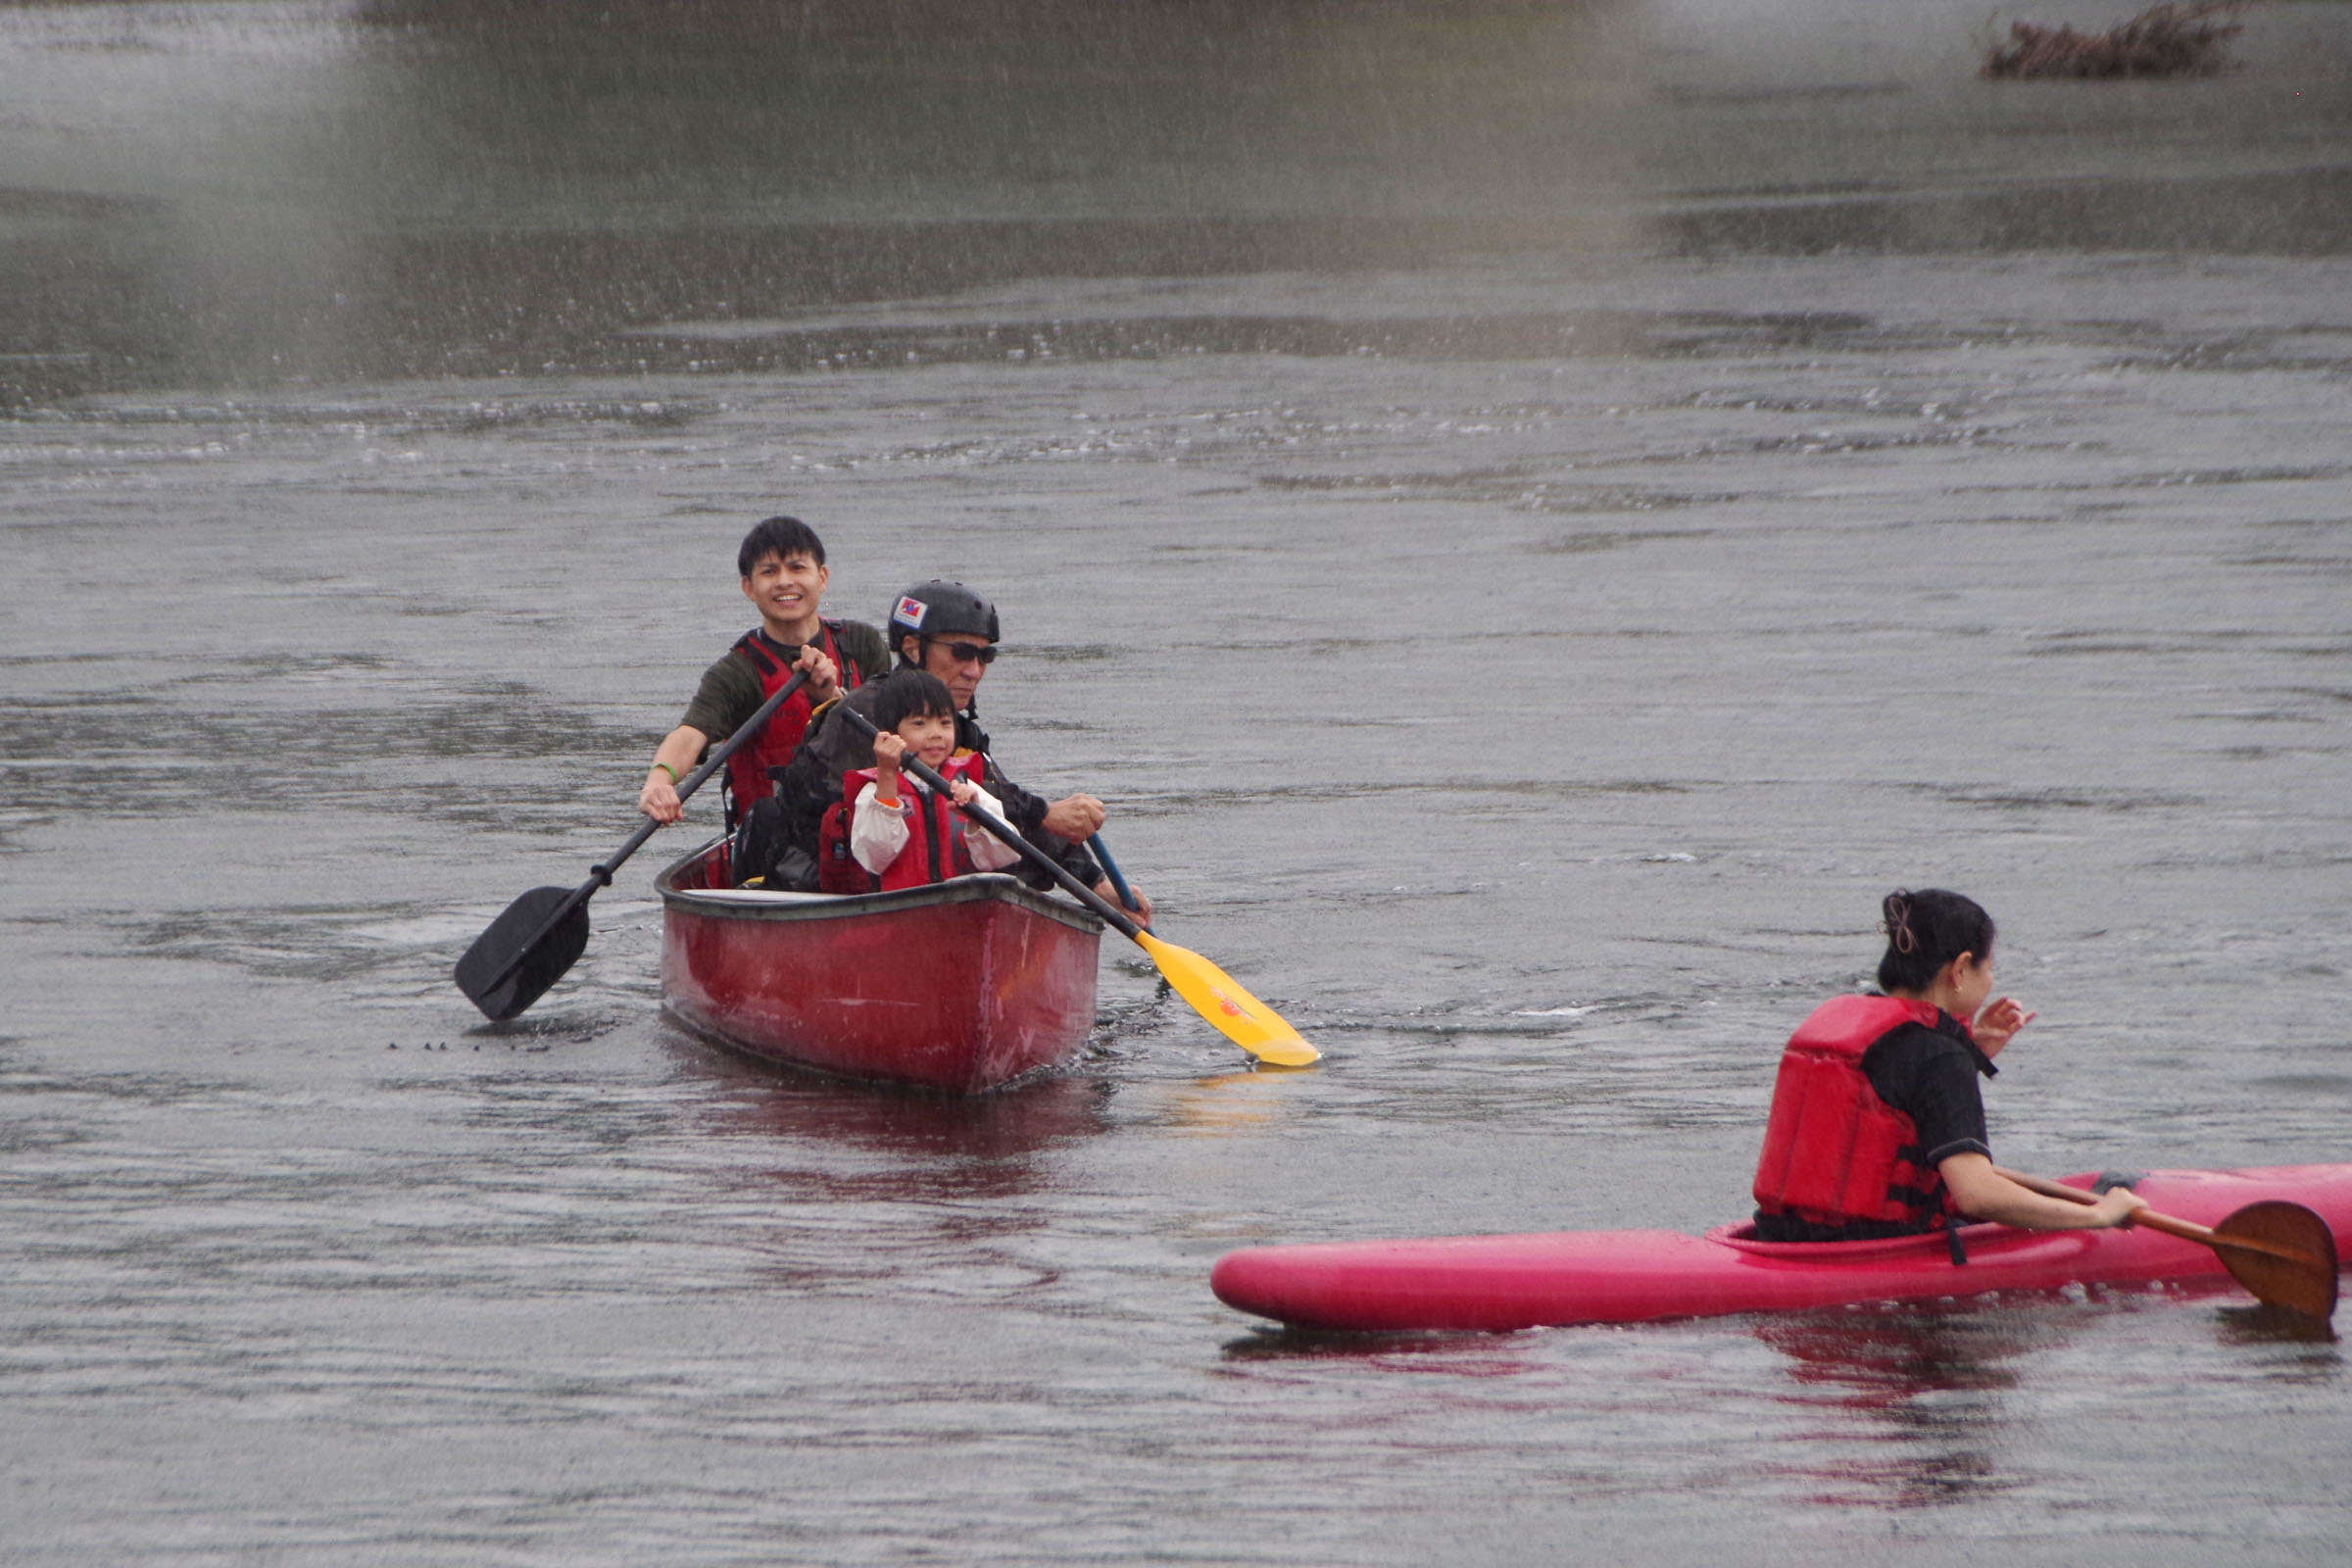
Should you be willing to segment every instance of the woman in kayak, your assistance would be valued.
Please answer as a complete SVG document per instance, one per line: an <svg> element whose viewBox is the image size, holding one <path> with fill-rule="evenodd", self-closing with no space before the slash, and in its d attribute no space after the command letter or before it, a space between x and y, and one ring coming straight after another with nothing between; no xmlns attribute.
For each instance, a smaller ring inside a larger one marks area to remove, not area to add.
<svg viewBox="0 0 2352 1568"><path fill-rule="evenodd" d="M954 807L975 804L1003 820L1003 807L983 786L987 759L977 752L956 750L956 708L948 687L932 673L904 669L885 680L877 695L874 767L846 774L844 795L853 805L848 839L850 854L886 890L922 885L1012 864L1020 856ZM945 800L900 767L909 754L940 773L950 785L951 799Z"/></svg>
<svg viewBox="0 0 2352 1568"><path fill-rule="evenodd" d="M1974 1219L2032 1229L2087 1229L2123 1225L2145 1201L2120 1187L2086 1207L2039 1196L2000 1175L1990 1158L1978 1077L1994 1075L1992 1059L2034 1015L2008 997L1992 1000L1994 923L1983 907L1955 892L1928 889L1890 894L1882 905L1887 948L1876 974L1884 995L1845 995L1822 1004L1798 1027L1782 1055L1754 1191L1758 1239L1787 1242L1861 1240L1922 1233Z"/></svg>

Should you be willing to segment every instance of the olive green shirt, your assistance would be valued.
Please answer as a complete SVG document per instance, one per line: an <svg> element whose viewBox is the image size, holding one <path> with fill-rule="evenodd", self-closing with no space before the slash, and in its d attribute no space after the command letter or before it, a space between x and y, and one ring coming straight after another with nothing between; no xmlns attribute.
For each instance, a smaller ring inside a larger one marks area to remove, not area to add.
<svg viewBox="0 0 2352 1568"><path fill-rule="evenodd" d="M725 740L758 710L766 698L760 675L751 662L731 649L704 672L703 678L680 722L703 733L712 744ZM865 623L846 620L831 624L844 687L875 680L887 672L889 655L881 633ZM786 664L799 657L801 646L777 643L762 630L758 633L770 653Z"/></svg>

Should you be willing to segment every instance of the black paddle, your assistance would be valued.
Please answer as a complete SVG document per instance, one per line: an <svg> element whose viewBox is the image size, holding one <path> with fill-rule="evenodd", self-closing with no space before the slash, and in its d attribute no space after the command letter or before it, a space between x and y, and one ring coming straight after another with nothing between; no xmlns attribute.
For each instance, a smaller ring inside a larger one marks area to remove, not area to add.
<svg viewBox="0 0 2352 1568"><path fill-rule="evenodd" d="M500 1022L519 1015L567 971L584 950L589 934L588 900L612 881L613 872L663 825L649 817L608 861L593 866L589 878L576 888L537 887L518 897L476 940L455 965L455 982L489 1019ZM689 797L742 746L760 731L770 716L806 683L807 671L795 675L699 767L677 786L680 802Z"/></svg>

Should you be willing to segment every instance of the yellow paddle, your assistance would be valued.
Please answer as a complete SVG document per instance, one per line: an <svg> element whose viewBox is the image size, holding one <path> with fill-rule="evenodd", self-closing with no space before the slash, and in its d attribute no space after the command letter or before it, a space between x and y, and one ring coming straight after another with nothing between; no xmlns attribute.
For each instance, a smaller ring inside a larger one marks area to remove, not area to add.
<svg viewBox="0 0 2352 1568"><path fill-rule="evenodd" d="M1262 1062L1279 1067L1303 1067L1318 1061L1320 1054L1294 1027L1202 956L1161 940L1121 918L1110 921L1144 949L1174 991L1232 1042ZM1102 913L1110 907L1072 877L1063 884Z"/></svg>
<svg viewBox="0 0 2352 1568"><path fill-rule="evenodd" d="M974 805L957 808L1044 871L1100 917L1146 951L1171 988L1226 1038L1264 1064L1286 1068L1304 1067L1317 1061L1321 1054L1283 1018L1204 956L1152 935L996 815ZM937 792L948 794L948 782L934 770L910 755L902 758L899 766ZM870 719L844 702L839 710L869 735L879 732Z"/></svg>

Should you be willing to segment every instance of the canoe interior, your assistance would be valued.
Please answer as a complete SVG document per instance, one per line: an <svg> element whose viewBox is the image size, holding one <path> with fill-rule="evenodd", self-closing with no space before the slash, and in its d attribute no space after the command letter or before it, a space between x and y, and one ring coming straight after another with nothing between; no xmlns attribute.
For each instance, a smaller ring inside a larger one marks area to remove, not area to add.
<svg viewBox="0 0 2352 1568"><path fill-rule="evenodd" d="M665 1005L685 1023L731 1046L779 1062L844 1077L961 1094L982 1093L1066 1061L1082 1048L1094 1025L1101 920L1088 911L1047 897L1005 874L974 875L916 889L863 895L773 894L729 888L723 840L704 847L665 869L655 883L664 905L662 981Z"/></svg>

